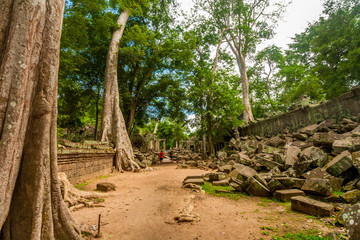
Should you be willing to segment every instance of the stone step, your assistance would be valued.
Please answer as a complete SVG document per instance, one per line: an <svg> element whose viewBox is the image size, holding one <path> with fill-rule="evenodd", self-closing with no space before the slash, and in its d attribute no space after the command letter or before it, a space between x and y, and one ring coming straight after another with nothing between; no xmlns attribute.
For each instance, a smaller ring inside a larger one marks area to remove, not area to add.
<svg viewBox="0 0 360 240"><path fill-rule="evenodd" d="M334 214L334 206L330 204L325 203L311 199L301 196L296 196L291 198L291 206L292 210L294 210L311 215L320 216L330 216Z"/></svg>
<svg viewBox="0 0 360 240"><path fill-rule="evenodd" d="M286 202L291 201L291 198L297 196L305 196L305 193L303 191L296 189L288 189L284 190L278 190L274 193L274 197L278 199L283 202Z"/></svg>
<svg viewBox="0 0 360 240"><path fill-rule="evenodd" d="M186 179L183 183L184 185L190 183L198 185L204 185L204 180L201 178L202 179L198 178L193 178L195 179Z"/></svg>

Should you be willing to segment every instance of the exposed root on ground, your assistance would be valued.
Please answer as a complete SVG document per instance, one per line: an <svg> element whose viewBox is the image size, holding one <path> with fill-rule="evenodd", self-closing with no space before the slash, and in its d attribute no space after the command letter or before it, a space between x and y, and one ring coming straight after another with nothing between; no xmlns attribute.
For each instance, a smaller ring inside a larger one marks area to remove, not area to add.
<svg viewBox="0 0 360 240"><path fill-rule="evenodd" d="M91 192L81 191L77 189L69 182L65 173L61 172L58 173L60 183L62 196L64 201L70 209L70 210L79 208L79 206L97 206L96 204L98 203L100 198L107 196L106 194L98 193ZM93 200L94 201L89 201L89 200ZM78 207L73 207L76 206Z"/></svg>

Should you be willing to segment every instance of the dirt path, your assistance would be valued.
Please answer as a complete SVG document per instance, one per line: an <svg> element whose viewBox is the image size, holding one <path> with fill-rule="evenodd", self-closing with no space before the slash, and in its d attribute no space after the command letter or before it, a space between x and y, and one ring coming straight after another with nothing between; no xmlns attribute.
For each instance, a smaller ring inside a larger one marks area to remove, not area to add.
<svg viewBox="0 0 360 240"><path fill-rule="evenodd" d="M94 180L84 188L89 191L96 189L96 183L107 181L115 184L118 189L105 199L104 207L96 208L83 208L73 213L78 220L91 225L97 225L98 213L102 214L102 239L143 240L177 239L175 240L208 239L272 239L272 236L277 234L281 235L287 231L296 232L314 229L325 232L331 231L322 222L302 214L289 211L290 206L256 197L243 197L238 200L212 196L207 194L198 193L182 188L182 180L189 175L196 175L205 173L205 171L194 169L176 169L176 165L162 165L152 172L113 174L107 179ZM175 223L173 218L185 209L199 215L201 221L190 223Z"/></svg>

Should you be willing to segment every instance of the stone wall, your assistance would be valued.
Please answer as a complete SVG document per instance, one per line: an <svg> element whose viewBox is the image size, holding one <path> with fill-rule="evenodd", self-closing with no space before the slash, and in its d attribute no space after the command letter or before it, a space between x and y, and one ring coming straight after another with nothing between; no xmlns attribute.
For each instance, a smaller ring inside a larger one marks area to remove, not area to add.
<svg viewBox="0 0 360 240"><path fill-rule="evenodd" d="M69 180L72 184L76 184L87 179L91 179L92 178L109 174L112 171L114 158L114 151L108 150L86 150L82 149L76 150L77 149L69 150L58 150L58 171L66 174Z"/></svg>
<svg viewBox="0 0 360 240"><path fill-rule="evenodd" d="M295 131L305 126L321 122L323 120L332 118L337 120L343 117L357 116L360 112L360 85L343 95L327 102L316 106L307 106L267 119L253 123L245 127L239 129L240 136L254 135L265 136L272 136L281 133L287 128L291 131Z"/></svg>

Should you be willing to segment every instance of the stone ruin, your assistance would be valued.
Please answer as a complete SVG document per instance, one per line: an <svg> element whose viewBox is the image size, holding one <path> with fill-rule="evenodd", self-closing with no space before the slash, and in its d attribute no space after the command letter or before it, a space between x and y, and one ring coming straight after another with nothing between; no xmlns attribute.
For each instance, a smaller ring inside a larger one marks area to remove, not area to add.
<svg viewBox="0 0 360 240"><path fill-rule="evenodd" d="M337 122L332 119L326 120L318 124L309 125L295 132L290 132L285 129L282 134L271 137L249 136L235 138L231 139L228 146L217 153L217 161L187 161L187 165L213 169L218 171L199 176L193 176L185 179L184 184L193 184L202 185L204 180L218 186L230 185L238 192L245 192L253 196L268 197L274 196L282 201L291 201L292 209L309 214L319 216L331 216L336 211L342 210L338 215L337 221L347 227L350 235L350 239L360 239L360 122L360 114L349 118L342 118Z"/></svg>

